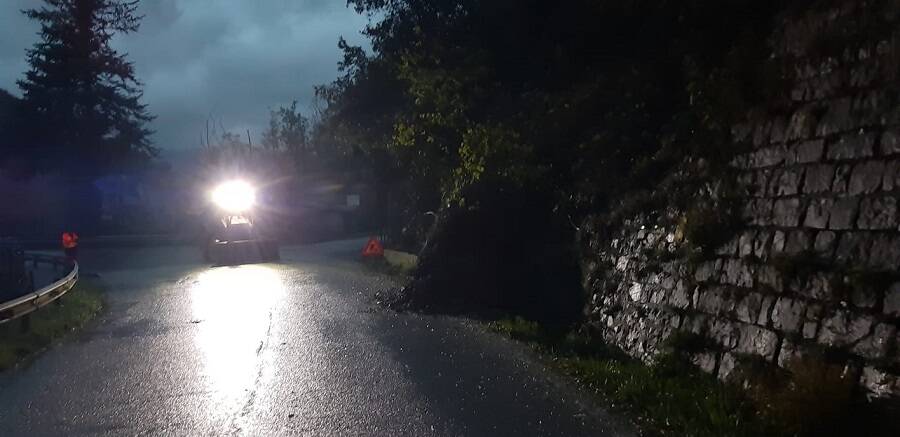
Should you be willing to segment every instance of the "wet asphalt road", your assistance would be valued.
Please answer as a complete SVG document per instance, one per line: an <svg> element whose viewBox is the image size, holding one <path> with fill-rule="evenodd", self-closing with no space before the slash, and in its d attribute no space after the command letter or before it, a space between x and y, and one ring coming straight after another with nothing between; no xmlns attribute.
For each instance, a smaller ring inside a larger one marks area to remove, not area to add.
<svg viewBox="0 0 900 437"><path fill-rule="evenodd" d="M610 417L577 390L549 374L523 346L488 333L465 320L392 313L371 304L373 291L391 285L391 279L365 270L354 260L362 242L354 241L282 249L282 263L211 268L203 263L196 247L84 250L81 256L82 271L97 272L109 287L107 312L85 330L57 344L25 368L0 375L0 435L508 435L630 435L627 427Z"/></svg>

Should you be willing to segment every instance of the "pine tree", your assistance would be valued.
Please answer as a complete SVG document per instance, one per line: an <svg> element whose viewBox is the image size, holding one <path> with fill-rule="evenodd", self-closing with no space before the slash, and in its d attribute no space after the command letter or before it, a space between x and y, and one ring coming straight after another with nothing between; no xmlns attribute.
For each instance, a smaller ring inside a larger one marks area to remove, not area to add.
<svg viewBox="0 0 900 437"><path fill-rule="evenodd" d="M115 34L125 34L137 31L142 17L136 14L138 0L44 0L44 6L23 11L29 18L41 23L40 40L26 53L30 69L18 84L23 91L25 107L35 129L34 154L40 157L44 166L77 176L92 177L108 173L117 168L144 161L157 153L149 139L150 132L145 125L153 118L142 103L142 85L136 77L133 64L111 47L110 43Z"/></svg>

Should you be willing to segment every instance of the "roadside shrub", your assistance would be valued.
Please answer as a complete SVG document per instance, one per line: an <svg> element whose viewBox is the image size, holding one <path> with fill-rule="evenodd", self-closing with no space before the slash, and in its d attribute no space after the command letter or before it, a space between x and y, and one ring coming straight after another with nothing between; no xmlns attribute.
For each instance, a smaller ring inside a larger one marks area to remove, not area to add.
<svg viewBox="0 0 900 437"><path fill-rule="evenodd" d="M480 199L476 205L451 208L442 212L410 284L402 293L402 303L406 308L445 313L464 313L491 318L512 315L539 322L556 335L562 335L580 318L584 300L574 242L574 229L554 213L551 197L530 190L500 190L476 192L466 198Z"/></svg>
<svg viewBox="0 0 900 437"><path fill-rule="evenodd" d="M834 359L821 350L796 358L788 363L788 371L762 365L745 365L739 377L758 410L775 434L789 436L843 436L854 435L877 436L900 436L900 426L895 419L900 411L900 403L896 400L868 400L856 383L856 370L852 363Z"/></svg>

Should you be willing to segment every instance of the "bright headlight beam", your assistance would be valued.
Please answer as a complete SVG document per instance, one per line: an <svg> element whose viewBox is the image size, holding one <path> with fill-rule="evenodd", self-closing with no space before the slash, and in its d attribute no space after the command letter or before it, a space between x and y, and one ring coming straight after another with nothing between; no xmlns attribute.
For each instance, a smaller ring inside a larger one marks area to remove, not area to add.
<svg viewBox="0 0 900 437"><path fill-rule="evenodd" d="M234 213L240 213L245 212L252 208L255 202L255 189L245 181L236 180L223 183L214 189L212 193L212 201L219 207L227 212Z"/></svg>

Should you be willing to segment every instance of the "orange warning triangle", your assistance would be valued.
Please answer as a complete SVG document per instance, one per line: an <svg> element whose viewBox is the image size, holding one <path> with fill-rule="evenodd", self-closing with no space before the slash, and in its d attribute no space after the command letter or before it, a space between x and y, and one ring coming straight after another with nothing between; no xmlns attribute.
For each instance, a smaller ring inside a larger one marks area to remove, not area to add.
<svg viewBox="0 0 900 437"><path fill-rule="evenodd" d="M369 239L362 252L362 257L384 257L384 249L382 245L376 238L373 237Z"/></svg>

